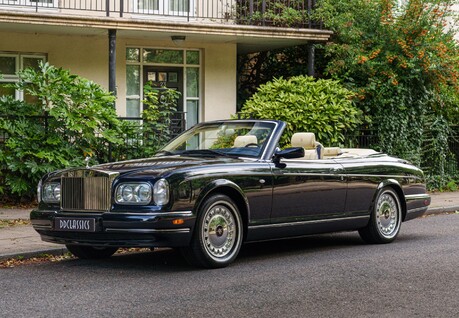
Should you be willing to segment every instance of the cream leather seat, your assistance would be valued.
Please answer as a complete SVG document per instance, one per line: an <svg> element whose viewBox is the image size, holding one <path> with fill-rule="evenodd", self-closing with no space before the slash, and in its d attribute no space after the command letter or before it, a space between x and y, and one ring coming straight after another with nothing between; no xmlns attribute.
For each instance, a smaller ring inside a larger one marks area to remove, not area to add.
<svg viewBox="0 0 459 318"><path fill-rule="evenodd" d="M336 157L342 154L343 153L341 149L342 148L336 147L324 147L323 150L323 158L329 158Z"/></svg>
<svg viewBox="0 0 459 318"><path fill-rule="evenodd" d="M233 148L244 147L245 147L248 145L253 144L257 145L258 143L257 137L254 135L246 135L242 136L237 136L234 141Z"/></svg>
<svg viewBox="0 0 459 318"><path fill-rule="evenodd" d="M291 142L291 147L300 147L304 148L305 156L301 159L320 159L320 153L321 147L320 143L316 142L314 133L306 132L302 132L300 133L296 133L292 135ZM318 150L318 144L320 148Z"/></svg>

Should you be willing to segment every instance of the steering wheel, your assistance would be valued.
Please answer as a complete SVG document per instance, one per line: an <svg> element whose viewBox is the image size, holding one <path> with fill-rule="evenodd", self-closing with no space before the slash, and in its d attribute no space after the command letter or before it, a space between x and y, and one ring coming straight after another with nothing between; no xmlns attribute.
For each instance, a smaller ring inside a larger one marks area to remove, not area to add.
<svg viewBox="0 0 459 318"><path fill-rule="evenodd" d="M255 143L250 143L244 146L245 147L257 147L258 149L259 145Z"/></svg>

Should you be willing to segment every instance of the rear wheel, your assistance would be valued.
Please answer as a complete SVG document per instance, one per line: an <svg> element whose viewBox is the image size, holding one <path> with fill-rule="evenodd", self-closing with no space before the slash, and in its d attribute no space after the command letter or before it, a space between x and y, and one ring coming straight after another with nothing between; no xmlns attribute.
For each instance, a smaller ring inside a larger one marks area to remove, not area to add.
<svg viewBox="0 0 459 318"><path fill-rule="evenodd" d="M228 266L236 257L239 252L242 242L242 223L239 211L235 203L228 196L219 194L211 197L204 202L197 219L191 244L189 247L182 249L182 253L190 264L207 268L219 268Z"/></svg>
<svg viewBox="0 0 459 318"><path fill-rule="evenodd" d="M99 259L108 258L114 254L118 249L117 247L97 247L81 245L66 245L67 248L72 254L81 259Z"/></svg>
<svg viewBox="0 0 459 318"><path fill-rule="evenodd" d="M378 193L371 215L369 223L365 228L359 230L359 234L364 241L368 243L375 244L389 243L393 241L399 233L401 224L402 214L400 201L396 192L391 188L383 188Z"/></svg>

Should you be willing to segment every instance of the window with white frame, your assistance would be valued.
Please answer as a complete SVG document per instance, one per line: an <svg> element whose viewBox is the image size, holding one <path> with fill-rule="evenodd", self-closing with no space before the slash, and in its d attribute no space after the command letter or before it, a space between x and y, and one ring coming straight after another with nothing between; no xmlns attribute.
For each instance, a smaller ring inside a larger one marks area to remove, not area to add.
<svg viewBox="0 0 459 318"><path fill-rule="evenodd" d="M23 100L30 103L34 103L36 99L32 96L29 96L23 92L16 89L10 85L18 82L19 78L17 74L18 72L27 68L31 68L38 69L40 62L46 62L46 55L42 54L28 53L4 53L0 52L0 96L11 96L19 100Z"/></svg>
<svg viewBox="0 0 459 318"><path fill-rule="evenodd" d="M186 124L187 128L199 122L199 111L201 102L200 83L200 62L201 55L199 50L193 49L164 49L140 47L126 47L126 113L127 117L140 117L142 109L143 89L146 81L155 81L159 82L163 81L168 83L175 82L183 82L183 86L180 90L182 97L177 109L185 114ZM179 69L179 72L173 71L174 68Z"/></svg>
<svg viewBox="0 0 459 318"><path fill-rule="evenodd" d="M28 7L51 8L58 8L58 0L9 0L4 2L9 5L24 6Z"/></svg>
<svg viewBox="0 0 459 318"><path fill-rule="evenodd" d="M131 0L134 1L134 12L139 13L151 14L166 15L176 15L181 16L186 14L187 16L191 13L190 8L194 8L194 0Z"/></svg>

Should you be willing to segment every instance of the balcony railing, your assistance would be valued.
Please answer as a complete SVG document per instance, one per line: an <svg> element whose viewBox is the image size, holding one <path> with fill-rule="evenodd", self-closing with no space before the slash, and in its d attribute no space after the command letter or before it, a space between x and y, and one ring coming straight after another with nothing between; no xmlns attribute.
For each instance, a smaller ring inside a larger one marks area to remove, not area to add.
<svg viewBox="0 0 459 318"><path fill-rule="evenodd" d="M140 18L157 17L171 18L188 21L218 22L251 25L317 28L319 24L315 23L310 19L316 0L185 0L0 0L0 10L22 10L40 12L56 12L62 14L74 14L96 16Z"/></svg>

